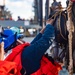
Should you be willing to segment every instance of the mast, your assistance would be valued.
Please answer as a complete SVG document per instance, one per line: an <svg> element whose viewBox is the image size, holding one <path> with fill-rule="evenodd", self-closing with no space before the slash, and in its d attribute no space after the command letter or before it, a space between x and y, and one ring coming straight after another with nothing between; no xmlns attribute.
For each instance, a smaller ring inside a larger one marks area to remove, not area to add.
<svg viewBox="0 0 75 75"><path fill-rule="evenodd" d="M38 21L40 26L43 26L43 0L38 0Z"/></svg>
<svg viewBox="0 0 75 75"><path fill-rule="evenodd" d="M49 14L49 0L46 0L45 7L45 18L47 21Z"/></svg>

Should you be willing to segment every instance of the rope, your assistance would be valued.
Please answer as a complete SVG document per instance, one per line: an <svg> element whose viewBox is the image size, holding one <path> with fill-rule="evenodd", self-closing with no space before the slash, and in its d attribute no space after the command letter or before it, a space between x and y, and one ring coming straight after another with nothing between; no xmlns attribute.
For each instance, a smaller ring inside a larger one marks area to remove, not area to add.
<svg viewBox="0 0 75 75"><path fill-rule="evenodd" d="M69 46L69 69L68 67L69 71L69 75L73 75L73 64L72 51L72 36L73 38L72 34L73 30L71 29L73 29L72 16L71 14L72 6L73 3L70 1L69 0L69 5L67 10L68 14L68 20L67 25L68 23L68 28L69 36L68 34Z"/></svg>
<svg viewBox="0 0 75 75"><path fill-rule="evenodd" d="M58 15L59 12L57 12L53 15L52 16L50 19L49 17L49 21L51 18L52 20L53 16L55 21L57 15Z"/></svg>
<svg viewBox="0 0 75 75"><path fill-rule="evenodd" d="M61 15L62 11L60 11L59 16L59 23L58 23L60 31L60 34L64 40L68 40L63 36L61 29L60 23Z"/></svg>
<svg viewBox="0 0 75 75"><path fill-rule="evenodd" d="M59 19L59 22L58 25L59 25L60 34L64 40L68 40L63 36L62 31L61 32L60 19L61 19L61 13L62 13L62 10L59 11L55 13L54 15L52 15L52 17L50 19L52 19L54 17L54 20L55 20L57 15L59 15L60 18ZM64 16L64 15L63 15ZM66 28L66 27L65 28ZM66 30L66 29L65 29Z"/></svg>

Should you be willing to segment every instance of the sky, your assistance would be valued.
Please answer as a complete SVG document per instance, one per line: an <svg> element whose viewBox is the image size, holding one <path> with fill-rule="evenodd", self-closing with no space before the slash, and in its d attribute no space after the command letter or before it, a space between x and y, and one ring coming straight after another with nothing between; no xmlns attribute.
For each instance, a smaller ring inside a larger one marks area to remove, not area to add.
<svg viewBox="0 0 75 75"><path fill-rule="evenodd" d="M12 15L12 18L16 20L17 20L17 17L20 16L22 18L29 19L34 17L34 13L33 10L34 10L32 6L33 5L33 1L35 0L5 0L6 9L7 11L11 11ZM65 8L66 4L65 2L67 1L65 0L58 0L56 1L61 1L62 4ZM45 1L47 0L43 0L43 10L44 12L45 10ZM3 3L3 0L0 0L0 5L4 4ZM53 0L50 0L50 6L51 4ZM45 13L43 12L43 16Z"/></svg>

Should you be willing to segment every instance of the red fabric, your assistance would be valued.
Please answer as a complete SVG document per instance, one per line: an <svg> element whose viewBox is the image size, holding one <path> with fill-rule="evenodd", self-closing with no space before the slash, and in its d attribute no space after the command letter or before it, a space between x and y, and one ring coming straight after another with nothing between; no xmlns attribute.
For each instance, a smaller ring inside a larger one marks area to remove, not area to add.
<svg viewBox="0 0 75 75"><path fill-rule="evenodd" d="M25 43L23 44L16 46L18 47L13 48L12 53L4 60L7 61L12 61L16 63L17 65L17 75L21 75L20 72L21 68L22 70L21 59L21 53L24 48L24 47L29 46L29 43Z"/></svg>
<svg viewBox="0 0 75 75"><path fill-rule="evenodd" d="M58 75L58 73L61 69L61 66L57 63L55 61L55 65L54 65L45 57L43 57L41 61L41 65L39 70L32 74L30 75Z"/></svg>
<svg viewBox="0 0 75 75"><path fill-rule="evenodd" d="M4 61L0 61L0 75L16 75L17 73L17 67L15 62ZM10 72L13 70L13 73Z"/></svg>

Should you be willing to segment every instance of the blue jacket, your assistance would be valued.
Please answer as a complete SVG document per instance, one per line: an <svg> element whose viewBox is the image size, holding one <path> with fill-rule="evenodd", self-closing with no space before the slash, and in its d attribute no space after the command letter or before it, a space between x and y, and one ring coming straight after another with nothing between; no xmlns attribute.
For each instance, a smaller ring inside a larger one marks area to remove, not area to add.
<svg viewBox="0 0 75 75"><path fill-rule="evenodd" d="M22 65L24 69L25 71L26 69L26 75L28 75L38 70L40 66L40 62L42 58L42 57L46 51L50 46L52 44L52 40L55 34L54 33L54 27L52 25L48 24L45 29L45 30L43 34L39 33L34 39L31 43L30 46L27 47L23 50L21 58L22 60Z"/></svg>

